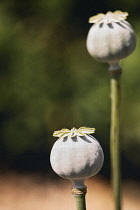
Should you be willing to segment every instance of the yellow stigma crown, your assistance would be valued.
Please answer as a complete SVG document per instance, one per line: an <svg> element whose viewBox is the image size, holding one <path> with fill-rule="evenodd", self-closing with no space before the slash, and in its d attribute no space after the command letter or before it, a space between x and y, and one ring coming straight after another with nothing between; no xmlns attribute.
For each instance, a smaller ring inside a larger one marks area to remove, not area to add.
<svg viewBox="0 0 140 210"><path fill-rule="evenodd" d="M105 14L101 13L98 14L89 18L89 23L103 23L110 24L112 22L119 22L124 20L127 19L128 13L126 12L122 12L118 10L114 12L109 11Z"/></svg>
<svg viewBox="0 0 140 210"><path fill-rule="evenodd" d="M63 138L68 136L72 137L79 136L85 136L83 135L88 134L95 133L95 128L83 127L78 128L80 129L76 129L74 126L71 130L67 129L63 129L56 131L54 131L53 136L56 137L62 138L63 136Z"/></svg>

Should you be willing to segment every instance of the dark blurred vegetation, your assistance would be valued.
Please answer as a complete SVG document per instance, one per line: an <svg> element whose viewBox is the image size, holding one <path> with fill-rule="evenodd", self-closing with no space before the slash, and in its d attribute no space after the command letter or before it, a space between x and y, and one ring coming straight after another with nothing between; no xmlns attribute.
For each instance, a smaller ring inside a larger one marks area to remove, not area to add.
<svg viewBox="0 0 140 210"><path fill-rule="evenodd" d="M116 1L104 0L93 1L73 0L9 0L1 0L0 5L0 110L0 160L1 168L8 168L26 171L37 171L46 172L50 171L49 154L52 146L55 140L52 136L53 131L66 127L68 128L84 126L95 127L97 130L95 136L100 142L105 152L105 162L101 173L108 177L110 172L109 161L109 140L110 118L110 88L108 70L108 65L95 62L87 52L85 44L88 31L91 26L88 22L89 17L101 12L105 13L109 10L120 10L129 12L128 20L132 25L136 32L138 41L136 50L133 54L122 62L123 69L122 82L122 106L121 129L122 153L122 173L124 178L133 178L138 179L140 174L140 160L139 156L140 150L140 84L139 58L140 46L139 40L140 34L139 14L140 4L139 0L120 0Z"/></svg>

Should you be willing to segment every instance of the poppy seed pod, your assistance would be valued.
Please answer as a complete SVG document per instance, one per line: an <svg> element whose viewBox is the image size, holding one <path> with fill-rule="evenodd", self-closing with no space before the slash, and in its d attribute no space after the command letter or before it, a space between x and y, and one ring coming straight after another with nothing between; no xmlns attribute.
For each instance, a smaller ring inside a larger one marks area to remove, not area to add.
<svg viewBox="0 0 140 210"><path fill-rule="evenodd" d="M92 17L89 19L89 23L94 23L92 27L90 29L87 38L87 44L86 42L88 52L92 57L98 61L103 62L109 63L110 65L110 70L113 70L120 69L119 62L122 59L126 57L131 54L134 50L136 45L136 37L134 32L130 24L126 21L124 20L127 18L128 14L127 12L115 11L114 13L110 12L109 11L106 15L101 13L97 15Z"/></svg>
<svg viewBox="0 0 140 210"><path fill-rule="evenodd" d="M84 185L84 181L89 177L93 176L97 173L98 173L102 166L104 158L103 152L101 147L99 143L93 136L87 134L91 134L96 130L93 128L88 128L82 127L78 129L74 128L70 130L66 129L63 129L59 131L54 132L54 136L59 137L59 138L55 143L52 148L50 158L51 165L54 171L60 176L64 178L70 179L73 183L74 184L73 188L81 188L85 187Z"/></svg>

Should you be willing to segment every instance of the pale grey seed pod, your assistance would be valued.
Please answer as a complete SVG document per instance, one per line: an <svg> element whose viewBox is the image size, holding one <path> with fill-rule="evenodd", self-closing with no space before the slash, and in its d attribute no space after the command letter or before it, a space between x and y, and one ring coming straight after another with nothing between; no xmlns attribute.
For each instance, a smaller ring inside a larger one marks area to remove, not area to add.
<svg viewBox="0 0 140 210"><path fill-rule="evenodd" d="M73 188L83 188L84 186L84 181L89 177L93 176L99 172L103 164L104 157L102 148L101 147L99 143L93 136L85 134L87 133L86 132L82 133L84 131L83 127L82 130L73 128L70 132L73 130L76 133L73 135L70 133L59 138L54 144L51 151L50 159L51 165L54 171L60 176L64 178L69 179L73 182L74 185ZM77 132L80 131L79 133Z"/></svg>
<svg viewBox="0 0 140 210"><path fill-rule="evenodd" d="M103 62L109 63L110 65L110 70L115 70L120 68L119 63L121 59L125 58L131 54L134 50L136 46L136 37L131 25L126 21L125 20L129 13L118 11L113 12L115 13L109 12L105 15L103 14L99 14L90 18L89 21L90 23L94 23L90 29L87 38L86 46L89 53L92 57L98 61Z"/></svg>

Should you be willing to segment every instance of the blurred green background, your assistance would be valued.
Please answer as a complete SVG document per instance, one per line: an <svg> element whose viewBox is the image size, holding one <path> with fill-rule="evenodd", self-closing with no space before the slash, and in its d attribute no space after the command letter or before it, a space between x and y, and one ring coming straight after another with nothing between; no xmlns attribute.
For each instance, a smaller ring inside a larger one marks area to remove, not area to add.
<svg viewBox="0 0 140 210"><path fill-rule="evenodd" d="M88 22L89 17L101 12L113 11L118 10L127 11L129 14L128 20L135 30L137 37L137 47L133 54L122 62L123 72L122 78L121 123L122 163L122 174L124 178L128 178L139 179L140 171L140 109L140 73L139 68L140 60L139 56L140 48L139 37L140 39L140 15L139 11L140 7L140 1L136 0L120 0L116 1L106 0L91 0L87 1L81 0L0 0L0 169L4 168L15 169L21 171L37 171L51 173L52 170L49 161L49 156L52 145L56 139L52 135L53 131L63 128L82 127L80 126L96 127L96 132L95 137L100 141L105 153L105 162L101 174L108 177L110 173L109 159L109 140L110 118L110 80L108 72L108 65L96 62L87 52L85 43L88 31L91 26Z"/></svg>

